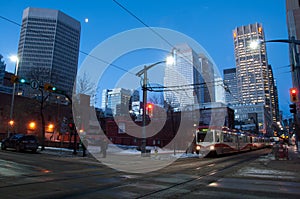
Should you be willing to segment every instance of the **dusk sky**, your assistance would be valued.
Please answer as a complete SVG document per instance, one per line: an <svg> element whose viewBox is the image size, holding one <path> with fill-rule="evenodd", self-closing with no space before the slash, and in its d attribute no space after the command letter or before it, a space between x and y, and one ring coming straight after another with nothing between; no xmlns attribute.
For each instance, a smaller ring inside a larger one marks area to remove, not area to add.
<svg viewBox="0 0 300 199"><path fill-rule="evenodd" d="M197 41L207 51L214 61L222 74L225 68L235 67L232 31L235 27L258 22L263 24L266 40L277 39L288 39L286 20L285 0L253 0L249 1L233 0L224 1L220 0L166 0L162 1L156 0L148 0L142 1L134 0L130 1L118 0L123 5L149 26L166 28L181 32ZM12 0L0 2L1 16L17 23L21 25L23 10L28 7L47 8L60 10L81 22L81 37L80 50L87 53L94 49L98 44L114 35L127 30L144 27L139 21L127 13L112 0L97 1L83 0ZM268 43L267 47L268 59L273 68L278 87L280 109L284 111L284 116L291 116L289 112L289 88L291 88L291 77L289 65L288 48L288 44L276 43ZM9 61L8 57L13 54L17 54L17 49L20 31L19 26L0 18L0 54L2 54L7 65L7 71L14 72L14 64ZM156 62L160 59L154 53L153 56L147 56L147 59L137 59L131 63L125 62L124 68L129 69L126 65L130 65L135 66L139 64ZM80 53L78 66L80 66L87 55ZM119 60L118 65L123 68ZM89 22L84 22L87 17Z"/></svg>

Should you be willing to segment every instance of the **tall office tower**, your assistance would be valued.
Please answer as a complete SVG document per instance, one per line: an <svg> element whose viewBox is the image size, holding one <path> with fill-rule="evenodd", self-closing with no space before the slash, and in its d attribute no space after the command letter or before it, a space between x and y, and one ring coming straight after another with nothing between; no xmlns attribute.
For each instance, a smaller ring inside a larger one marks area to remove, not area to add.
<svg viewBox="0 0 300 199"><path fill-rule="evenodd" d="M12 94L12 86L11 82L7 79L4 78L10 78L10 73L9 73L5 71L6 69L6 65L4 61L2 59L3 57L0 53L0 91L1 93L5 93Z"/></svg>
<svg viewBox="0 0 300 199"><path fill-rule="evenodd" d="M4 83L4 79L5 73L6 65L4 61L2 61L3 56L0 54L0 85L3 85Z"/></svg>
<svg viewBox="0 0 300 199"><path fill-rule="evenodd" d="M139 90L133 90L132 95L130 99L129 109L135 114L138 115L140 112L141 107L140 96Z"/></svg>
<svg viewBox="0 0 300 199"><path fill-rule="evenodd" d="M175 47L176 50L173 50L173 53L175 61L174 64L168 65L167 63L165 70L164 82L164 86L172 88L172 86L180 86L185 85L196 84L200 85L203 81L200 71L201 71L201 66L198 55L191 47L186 44L182 44ZM186 87L180 90L168 91L164 92L164 98L166 102L170 104L175 108L184 109L185 106L195 104L200 104L200 86L192 86L190 87Z"/></svg>
<svg viewBox="0 0 300 199"><path fill-rule="evenodd" d="M132 97L131 101L134 102L139 102L140 100L140 95L139 90L134 90L132 94L132 95L131 99Z"/></svg>
<svg viewBox="0 0 300 199"><path fill-rule="evenodd" d="M236 72L236 68L231 68L229 69L225 69L223 70L224 78L224 82L226 89L225 98L225 102L228 104L234 104L239 103L238 93L237 82Z"/></svg>
<svg viewBox="0 0 300 199"><path fill-rule="evenodd" d="M236 67L236 71L238 94L240 102L244 104L257 104L261 103L265 106L266 110L266 114L271 115L271 117L267 117L267 115L264 115L264 119L263 123L264 129L260 129L263 133L267 133L267 128L271 126L272 122L268 118L272 118L272 105L271 101L270 90L270 84L266 48L264 43L261 44L260 48L256 49L251 49L250 45L252 41L263 40L265 39L262 25L258 23L245 26L238 27L233 30L233 34L235 55Z"/></svg>
<svg viewBox="0 0 300 199"><path fill-rule="evenodd" d="M42 86L45 83L50 83L54 85L59 89L65 90L69 94L71 95L77 72L80 37L81 27L80 22L61 12L62 11L37 8L32 8L28 7L23 11L22 24L18 49L19 64L18 71L18 75L29 80L37 79ZM30 95L34 94L30 88L25 88L25 95Z"/></svg>
<svg viewBox="0 0 300 199"><path fill-rule="evenodd" d="M102 96L101 107L104 111L107 107L108 105L108 93L112 90L110 89L105 89L102 91Z"/></svg>
<svg viewBox="0 0 300 199"><path fill-rule="evenodd" d="M215 102L220 102L224 104L226 103L225 98L226 97L225 94L226 92L224 88L225 88L224 82L222 77L215 77Z"/></svg>
<svg viewBox="0 0 300 199"><path fill-rule="evenodd" d="M279 100L278 94L278 90L277 86L276 79L274 79L274 92L275 100L274 98L275 102L275 109L276 119L277 121L281 121L280 116Z"/></svg>
<svg viewBox="0 0 300 199"><path fill-rule="evenodd" d="M200 101L203 103L214 102L215 102L215 89L216 89L215 85L216 85L215 81L213 63L203 54L199 54L200 70L200 75L203 77L200 77L200 80L203 80L204 86L201 86L200 89L200 93L203 93L203 95L200 95L201 99Z"/></svg>
<svg viewBox="0 0 300 199"><path fill-rule="evenodd" d="M279 122L279 112L278 95L277 88L275 78L274 80L273 71L271 65L268 65L269 73L270 91L272 111L272 119L275 124L278 120Z"/></svg>
<svg viewBox="0 0 300 199"><path fill-rule="evenodd" d="M102 91L102 108L106 109L105 110L105 112L110 111L111 111L113 116L115 116L128 115L129 111L129 104L132 93L132 91L127 89L121 88L117 88L109 90L107 89L106 89Z"/></svg>

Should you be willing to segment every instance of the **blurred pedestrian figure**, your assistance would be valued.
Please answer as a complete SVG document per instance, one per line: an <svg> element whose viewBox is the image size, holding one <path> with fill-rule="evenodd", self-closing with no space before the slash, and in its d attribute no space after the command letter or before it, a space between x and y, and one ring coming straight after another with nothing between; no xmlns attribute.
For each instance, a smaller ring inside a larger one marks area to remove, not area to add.
<svg viewBox="0 0 300 199"><path fill-rule="evenodd" d="M83 152L83 157L87 156L86 155L86 151L88 147L88 142L86 138L85 137L81 139L81 144Z"/></svg>
<svg viewBox="0 0 300 199"><path fill-rule="evenodd" d="M156 146L154 148L155 156L157 156L158 152L158 150Z"/></svg>
<svg viewBox="0 0 300 199"><path fill-rule="evenodd" d="M101 141L100 145L101 149L100 154L102 153L103 156L101 157L106 158L106 153L108 146L108 142L106 138L103 138Z"/></svg>

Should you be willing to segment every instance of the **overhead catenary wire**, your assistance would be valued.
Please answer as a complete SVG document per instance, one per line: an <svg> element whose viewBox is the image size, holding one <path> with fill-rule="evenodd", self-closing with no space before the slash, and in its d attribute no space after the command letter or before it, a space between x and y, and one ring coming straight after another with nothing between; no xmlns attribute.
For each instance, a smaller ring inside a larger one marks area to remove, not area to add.
<svg viewBox="0 0 300 199"><path fill-rule="evenodd" d="M166 39L156 31L148 25L145 23L138 17L124 6L118 2L114 0L113 1L132 16L145 26L150 29L150 30L174 49L176 49L178 54L182 54L179 49L178 49L174 46ZM154 92L173 91L178 90L176 91L185 90L182 88L193 87L188 89L192 89L196 86L198 86L208 84L213 82L208 82L206 83L184 85L170 86L166 87L162 87L160 88L165 90L156 90L154 89L159 89L159 87L155 88L150 86L146 88L148 89L146 90ZM79 49L80 53L85 55L96 60L109 65L117 69L121 70L130 74L136 77L137 77L136 74L126 69L111 63L105 60L95 56L91 55L88 53L84 51ZM48 39L53 42L54 38L48 35L43 34L40 32L27 27L25 27L29 30L43 37ZM20 27L22 27L22 25L12 20L0 15L0 18L11 23ZM186 57L187 56L183 56L183 57L186 61L191 62L189 59L185 59Z"/></svg>
<svg viewBox="0 0 300 199"><path fill-rule="evenodd" d="M113 2L114 2L125 11L130 15L140 22L140 23L146 27L161 39L165 42L171 47L176 50L177 54L180 54L184 60L192 64L193 64L191 60L184 55L184 54L179 51L181 50L177 48L173 45L165 38L151 27L147 24L141 19L127 8L116 0L113 0ZM196 87L202 85L202 86L207 84L208 83L203 83L197 84L197 83L195 84L186 85L180 86L176 86L160 87L163 89L159 90L155 90L154 87L148 87L148 85L146 89L149 91L156 92L167 92L169 91L174 92L175 90L178 91L183 91L186 93L187 86L192 88L188 88L194 90L195 88ZM215 86L222 86L228 93L229 89L227 87L227 91L225 88L223 80L222 79L222 84ZM181 88L184 87L185 87L185 89ZM230 91L229 93L232 95ZM171 88L173 89L170 89Z"/></svg>
<svg viewBox="0 0 300 199"><path fill-rule="evenodd" d="M79 49L79 52L85 55L103 63L108 64L113 67L117 69L121 70L130 74L136 77L137 77L136 74L121 67L114 64L110 63L107 61L98 57L91 55L88 53L84 51ZM28 27L25 27L32 32L33 32L45 38L49 39L49 41L53 42L54 40L54 38L48 35L43 34L40 32L32 29ZM0 18L11 23L20 27L22 27L22 25L12 20L0 15ZM146 26L148 27L165 41L169 43L171 45L168 41L161 36L159 34L146 24L139 20L142 23ZM163 91L158 91L147 87L148 92L149 91L156 92L161 92ZM172 88L174 88L178 87L177 90L181 90L179 88L181 86L175 86ZM165 87L165 91L170 91L172 90L167 90ZM126 11L130 12L129 10ZM138 19L135 15L134 16ZM124 9L126 9L125 6ZM132 13L131 13L132 15L134 14ZM190 86L192 86L191 84ZM121 7L121 4L120 5ZM174 89L173 90L174 92Z"/></svg>
<svg viewBox="0 0 300 199"><path fill-rule="evenodd" d="M115 68L123 71L135 76L136 77L135 73L132 72L126 69L111 63L105 60L95 56L91 55L88 53L84 51L79 49L79 52L85 55L101 62L109 65ZM43 37L48 39L52 42L54 42L54 38L48 35L43 34L40 32L27 27L26 28L35 33ZM22 25L12 20L0 15L0 18L9 22L20 27L22 27Z"/></svg>
<svg viewBox="0 0 300 199"><path fill-rule="evenodd" d="M124 10L133 17L150 30L156 35L168 44L169 46L174 48L174 46L166 39L160 34L156 31L150 26L144 22L136 15L128 9L123 5L117 1L115 0L113 0L116 4Z"/></svg>

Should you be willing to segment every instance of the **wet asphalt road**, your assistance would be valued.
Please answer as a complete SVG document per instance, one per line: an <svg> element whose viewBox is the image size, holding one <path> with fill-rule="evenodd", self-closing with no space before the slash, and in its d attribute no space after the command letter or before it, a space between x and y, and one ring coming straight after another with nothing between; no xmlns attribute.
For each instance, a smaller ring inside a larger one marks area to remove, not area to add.
<svg viewBox="0 0 300 199"><path fill-rule="evenodd" d="M274 173L274 171L266 169L261 170L263 165L259 159L269 153L271 149L265 149L241 154L215 158L188 158L180 159L169 166L160 170L144 174L134 174L122 172L112 169L91 157L82 157L62 156L44 153L18 153L14 151L0 151L0 198L295 198L300 197L300 182L286 178L286 173ZM281 179L278 175L283 175Z"/></svg>

